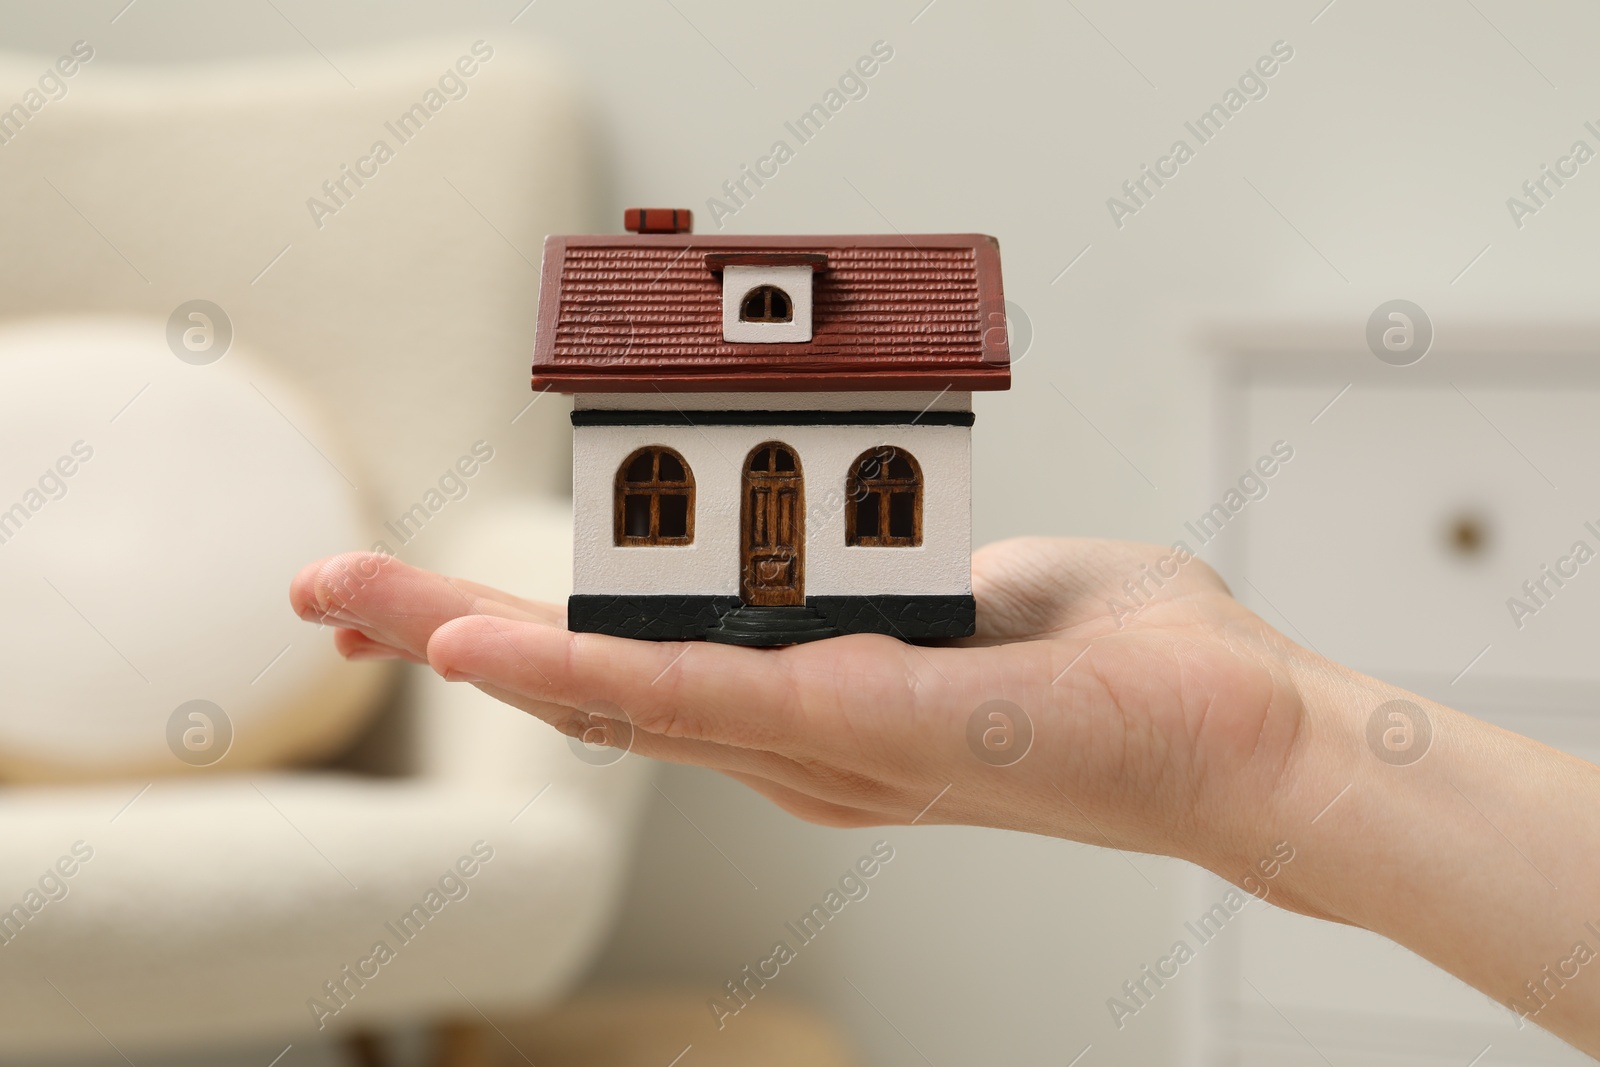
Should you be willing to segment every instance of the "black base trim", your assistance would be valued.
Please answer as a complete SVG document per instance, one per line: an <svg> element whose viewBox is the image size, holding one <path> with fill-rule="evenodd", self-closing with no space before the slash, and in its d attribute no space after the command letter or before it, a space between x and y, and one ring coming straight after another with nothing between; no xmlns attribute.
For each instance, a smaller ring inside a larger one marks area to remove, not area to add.
<svg viewBox="0 0 1600 1067"><path fill-rule="evenodd" d="M970 411L940 411L884 410L862 411L786 410L693 410L671 409L656 410L578 409L571 412L572 426L779 426L802 425L836 426L855 425L885 425L974 426L974 414Z"/></svg>
<svg viewBox="0 0 1600 1067"><path fill-rule="evenodd" d="M568 597L568 630L586 632L643 640L701 640L725 615L742 606L737 596L663 595L605 595L583 594ZM975 599L969 594L936 595L883 595L807 597L807 605L840 634L879 633L913 642L966 637L975 633Z"/></svg>
<svg viewBox="0 0 1600 1067"><path fill-rule="evenodd" d="M808 597L807 603L841 633L880 633L910 641L945 639L971 636L975 631L975 599L969 594L945 595L910 595L881 594L864 596L830 596Z"/></svg>
<svg viewBox="0 0 1600 1067"><path fill-rule="evenodd" d="M703 639L708 629L716 625L722 616L741 606L738 596L660 595L574 595L568 598L568 629L573 632L588 632L644 640L670 640Z"/></svg>

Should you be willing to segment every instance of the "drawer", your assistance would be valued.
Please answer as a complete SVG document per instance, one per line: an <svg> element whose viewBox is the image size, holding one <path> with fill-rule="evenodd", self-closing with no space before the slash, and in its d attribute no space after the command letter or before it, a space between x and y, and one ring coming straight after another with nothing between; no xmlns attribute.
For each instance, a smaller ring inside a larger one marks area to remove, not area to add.
<svg viewBox="0 0 1600 1067"><path fill-rule="evenodd" d="M1242 386L1242 435L1259 451L1282 439L1294 446L1294 458L1270 483L1270 495L1248 506L1238 563L1241 595L1273 621L1334 659L1379 676L1427 677L1449 683L1469 668L1474 681L1600 681L1600 389L1477 384L1412 387L1358 381L1327 408L1339 384L1260 382ZM1234 457L1242 471L1252 456Z"/></svg>

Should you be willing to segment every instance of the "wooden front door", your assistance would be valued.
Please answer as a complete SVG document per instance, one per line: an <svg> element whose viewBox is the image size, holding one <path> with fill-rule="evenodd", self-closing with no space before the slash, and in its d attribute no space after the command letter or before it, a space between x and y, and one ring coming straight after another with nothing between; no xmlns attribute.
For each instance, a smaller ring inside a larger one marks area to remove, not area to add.
<svg viewBox="0 0 1600 1067"><path fill-rule="evenodd" d="M744 468L741 525L741 596L746 605L803 605L804 534L803 523L803 477L798 458L791 448L776 441L757 446L749 455Z"/></svg>

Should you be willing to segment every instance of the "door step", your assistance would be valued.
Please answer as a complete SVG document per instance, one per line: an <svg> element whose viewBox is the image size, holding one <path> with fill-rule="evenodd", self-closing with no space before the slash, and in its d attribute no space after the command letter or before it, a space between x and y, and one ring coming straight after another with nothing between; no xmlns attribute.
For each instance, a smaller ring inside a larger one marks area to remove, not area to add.
<svg viewBox="0 0 1600 1067"><path fill-rule="evenodd" d="M713 642L758 647L774 647L797 644L837 636L838 632L823 616L808 606L765 606L743 605L722 616L717 625L708 629L706 639Z"/></svg>

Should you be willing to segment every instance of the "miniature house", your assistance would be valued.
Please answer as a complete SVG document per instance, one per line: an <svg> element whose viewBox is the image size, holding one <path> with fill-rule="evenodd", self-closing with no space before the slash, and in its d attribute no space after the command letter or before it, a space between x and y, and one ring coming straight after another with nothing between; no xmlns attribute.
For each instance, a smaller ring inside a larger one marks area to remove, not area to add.
<svg viewBox="0 0 1600 1067"><path fill-rule="evenodd" d="M973 390L1009 388L1010 376L998 243L983 235L712 237L688 233L688 211L631 209L627 235L550 236L545 244L532 381L534 389L573 393L575 572L568 619L571 630L648 639L705 639L752 645L782 645L848 633L874 632L912 641L969 636L975 627L970 567L970 442Z"/></svg>

